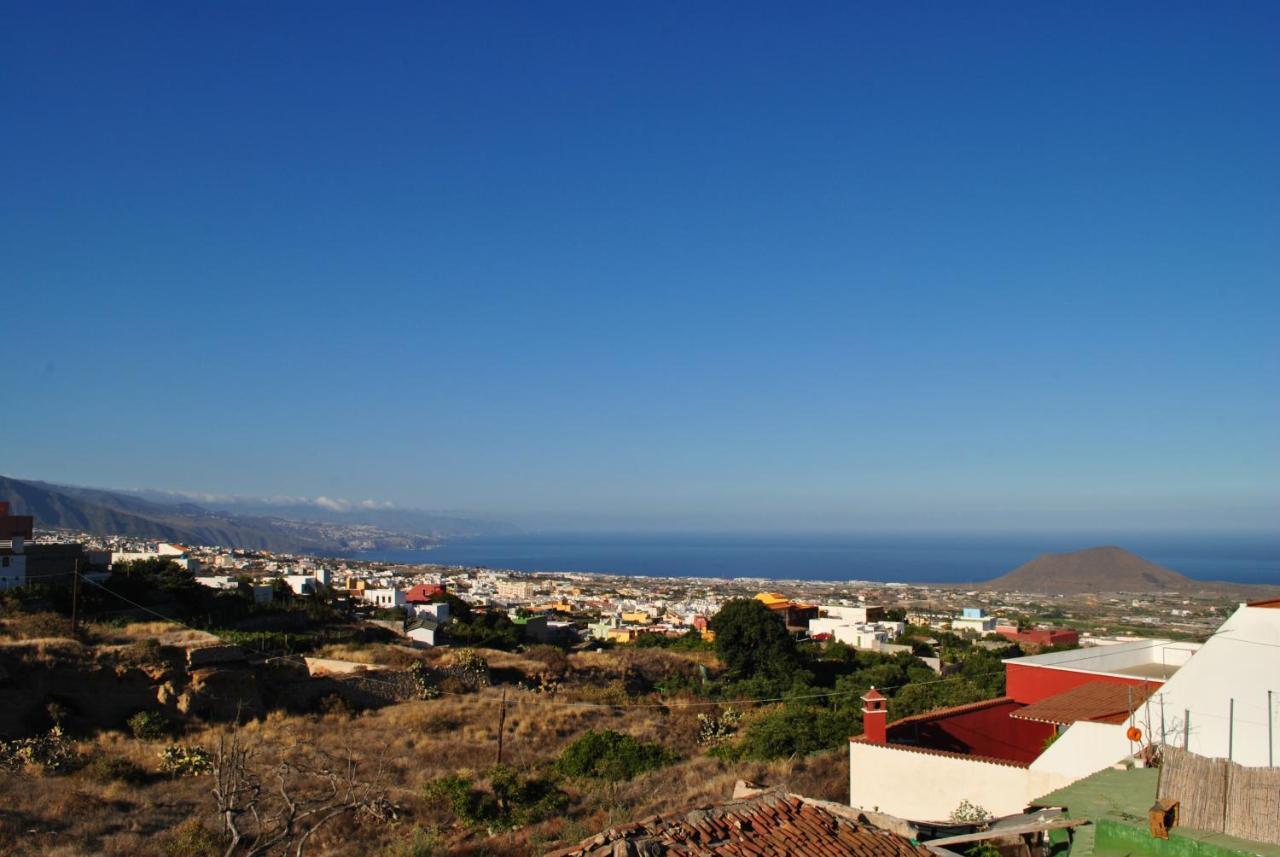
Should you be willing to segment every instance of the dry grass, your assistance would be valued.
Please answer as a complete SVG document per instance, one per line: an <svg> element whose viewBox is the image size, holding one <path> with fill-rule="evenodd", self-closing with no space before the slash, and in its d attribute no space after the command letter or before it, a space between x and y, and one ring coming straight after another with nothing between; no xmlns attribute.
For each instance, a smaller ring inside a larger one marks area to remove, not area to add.
<svg viewBox="0 0 1280 857"><path fill-rule="evenodd" d="M430 659L420 650L416 650L409 647L382 643L372 643L360 645L334 644L322 647L307 655L311 657L399 669L405 669L416 663L426 662Z"/></svg>
<svg viewBox="0 0 1280 857"><path fill-rule="evenodd" d="M121 627L105 625L89 625L89 631L94 641L109 644L126 644L153 639L161 645L170 646L207 645L220 642L219 638L211 633L188 628L177 623L158 621L134 622Z"/></svg>
<svg viewBox="0 0 1280 857"><path fill-rule="evenodd" d="M559 704L550 697L508 688L503 761L525 768L546 767L569 741L588 728L609 728L665 743L687 756L683 762L614 786L577 782L563 783L572 801L563 817L492 837L451 827L448 816L421 798L424 783L445 773L479 773L495 762L501 689L491 688L479 693L397 705L356 715L289 716L277 712L242 726L242 736L260 747L262 763L272 765L300 744L319 745L339 753L349 747L369 774L382 765L391 799L402 808L403 820L391 825L346 821L322 832L310 853L352 857L377 853L411 837L414 826L427 830L443 825L453 853L526 854L574 841L609 825L681 807L728 799L738 778L782 787L814 797L843 801L847 795L847 754L839 751L791 761L730 764L698 753L696 709L631 708L623 710ZM159 772L160 743L139 742L119 733L104 733L80 745L86 755L109 755L129 760L150 774L144 785L99 781L87 770L61 777L14 775L0 779L0 842L16 843L12 855L91 854L166 857L201 840L196 830L178 845L173 832L182 822L216 828L206 778L169 779ZM182 741L213 747L223 726L195 730Z"/></svg>
<svg viewBox="0 0 1280 857"><path fill-rule="evenodd" d="M568 655L542 649L520 654L481 650L493 670L509 683L474 693L401 704L355 714L336 709L326 714L292 715L276 712L241 726L243 739L256 744L262 765L273 766L300 746L322 747L341 754L349 750L370 776L381 769L390 799L400 807L401 819L391 825L356 819L339 819L316 836L307 853L344 856L409 853L412 841L446 842L452 854L524 855L576 841L606 826L681 807L727 800L738 778L781 787L814 797L843 801L848 796L847 753L840 751L782 762L730 764L704 755L697 743L698 714L709 709L674 699L663 705L630 705L619 707L574 704L574 700L605 685L695 673L705 653L629 650ZM132 857L199 856L217 829L207 777L173 779L161 773L159 754L164 742L141 742L118 732L103 732L81 742L80 749L89 758L105 756L129 761L146 772L142 783L126 783L103 776L101 765L63 776L9 775L0 778L0 852L16 855L118 855ZM444 773L481 773L496 762L499 718L505 689L504 761L523 769L547 771L567 743L589 728L608 728L660 743L684 755L684 761L616 786L569 780L561 784L571 801L562 817L493 836L457 827L447 812L423 799L423 785ZM441 666L458 655L447 650L416 651L383 644L329 648L316 654L336 659L392 666L403 656ZM168 623L135 623L111 639L117 646L172 633ZM568 690L555 696L519 689L508 682L542 675L558 676ZM182 743L213 747L225 726L190 722ZM84 651L72 640L24 642L32 657Z"/></svg>

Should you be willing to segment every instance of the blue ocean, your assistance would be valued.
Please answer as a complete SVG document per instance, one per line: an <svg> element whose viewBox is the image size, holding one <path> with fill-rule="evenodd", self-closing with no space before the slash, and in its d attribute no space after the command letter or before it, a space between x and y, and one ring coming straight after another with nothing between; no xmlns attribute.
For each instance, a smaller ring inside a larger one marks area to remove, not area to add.
<svg viewBox="0 0 1280 857"><path fill-rule="evenodd" d="M653 576L837 580L925 583L978 582L998 576L1039 555L1103 545L1117 545L1195 579L1280 584L1280 535L1224 534L1122 534L1114 533L965 535L651 534L548 533L452 542L426 551L382 551L351 554L352 558L402 563L433 563L529 571L571 571Z"/></svg>

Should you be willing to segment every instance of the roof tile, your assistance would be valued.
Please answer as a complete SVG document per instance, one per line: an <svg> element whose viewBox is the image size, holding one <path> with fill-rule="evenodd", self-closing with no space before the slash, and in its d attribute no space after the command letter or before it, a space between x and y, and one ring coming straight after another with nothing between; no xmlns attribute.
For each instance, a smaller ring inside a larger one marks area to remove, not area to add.
<svg viewBox="0 0 1280 857"><path fill-rule="evenodd" d="M652 818L607 830L572 847L553 852L554 857L586 857L593 854L632 853L650 855L698 855L702 857L780 857L785 854L800 857L842 857L855 854L864 857L929 857L927 849L898 835L860 823L800 797L773 790L738 800Z"/></svg>

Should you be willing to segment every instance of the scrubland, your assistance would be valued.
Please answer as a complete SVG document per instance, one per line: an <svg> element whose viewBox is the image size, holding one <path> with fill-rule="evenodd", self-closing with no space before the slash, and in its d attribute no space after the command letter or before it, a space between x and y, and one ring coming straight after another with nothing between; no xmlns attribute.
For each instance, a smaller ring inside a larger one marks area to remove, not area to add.
<svg viewBox="0 0 1280 857"><path fill-rule="evenodd" d="M212 792L216 780L208 773L183 776L164 771L160 753L171 745L212 749L233 730L253 752L265 785L281 763L315 750L352 763L360 780L373 783L388 803L379 817L363 812L345 813L324 824L308 842L304 853L342 855L512 855L537 853L578 840L610 825L692 804L726 800L738 778L780 786L815 797L840 800L847 794L847 761L840 750L768 762L724 760L707 755L698 715L719 710L690 695L635 695L627 687L716 665L710 654L635 650L569 654L544 646L519 653L481 650L499 684L471 693L453 693L361 711L333 701L308 714L271 711L236 724L188 718L172 723L172 733L149 741L130 734L128 727L67 734L79 760L56 772L32 763L0 775L0 842L6 855L115 855L173 857L223 854L226 845ZM553 816L522 824L469 824L428 787L446 775L473 780L480 791L497 760L500 721L504 766L550 782L564 804ZM568 744L587 731L607 729L667 748L679 761L620 782L559 775L554 762ZM89 630L95 645L53 636L8 643L51 670L61 657L73 659L179 632L158 623L150 627ZM446 651L421 652L379 644L321 651L315 655L401 669L418 662L433 663L452 656ZM618 698L600 702L612 687Z"/></svg>

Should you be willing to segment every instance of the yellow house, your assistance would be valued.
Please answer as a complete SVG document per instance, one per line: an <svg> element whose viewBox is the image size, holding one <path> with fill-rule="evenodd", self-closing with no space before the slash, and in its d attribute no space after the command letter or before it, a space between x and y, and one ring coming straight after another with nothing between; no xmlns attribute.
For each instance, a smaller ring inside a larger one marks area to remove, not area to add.
<svg viewBox="0 0 1280 857"><path fill-rule="evenodd" d="M762 592L755 595L755 600L761 601L767 607L771 608L787 604L789 600L786 596L775 592Z"/></svg>
<svg viewBox="0 0 1280 857"><path fill-rule="evenodd" d="M644 625L649 624L651 618L648 613L637 611L632 612L625 612L621 613L621 619L624 623Z"/></svg>
<svg viewBox="0 0 1280 857"><path fill-rule="evenodd" d="M633 642L638 632L633 628L611 628L606 633L606 639L613 642L628 643Z"/></svg>

